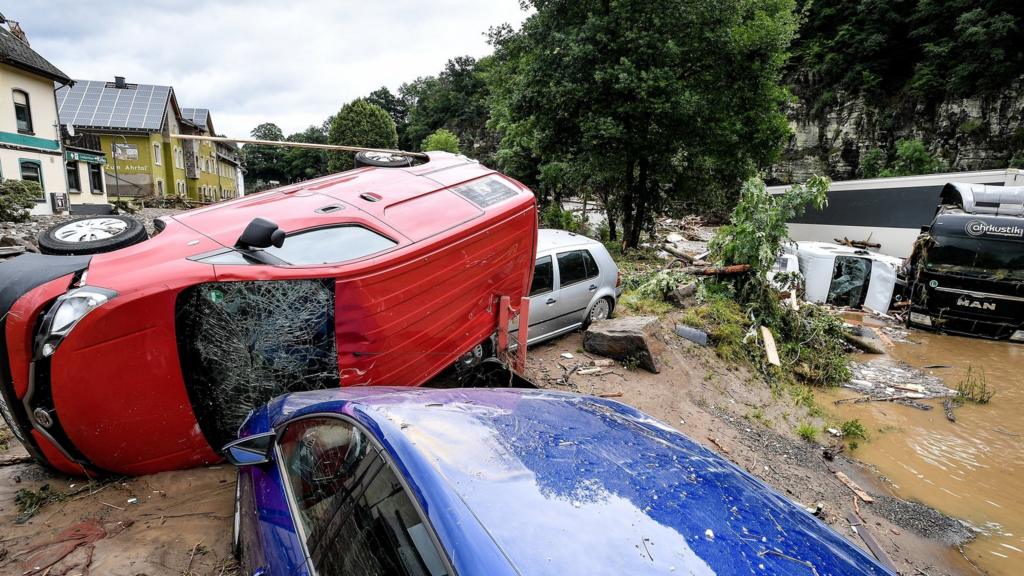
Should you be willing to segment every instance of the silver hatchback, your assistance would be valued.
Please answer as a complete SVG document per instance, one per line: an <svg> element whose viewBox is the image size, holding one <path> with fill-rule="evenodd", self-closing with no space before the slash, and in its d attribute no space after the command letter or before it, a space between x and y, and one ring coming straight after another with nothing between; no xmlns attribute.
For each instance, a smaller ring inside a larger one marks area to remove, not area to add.
<svg viewBox="0 0 1024 576"><path fill-rule="evenodd" d="M538 233L538 243L534 277L530 293L528 344L534 344L586 326L593 321L610 317L621 292L619 271L614 261L602 243L575 233L560 230L542 229Z"/></svg>

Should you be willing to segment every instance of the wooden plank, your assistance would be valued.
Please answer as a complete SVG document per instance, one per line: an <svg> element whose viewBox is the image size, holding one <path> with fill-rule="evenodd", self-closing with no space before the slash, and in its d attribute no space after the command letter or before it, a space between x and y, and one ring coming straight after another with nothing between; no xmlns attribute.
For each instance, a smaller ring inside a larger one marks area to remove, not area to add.
<svg viewBox="0 0 1024 576"><path fill-rule="evenodd" d="M781 364L776 345L773 335L769 328L761 325L761 331L764 343L764 347L766 352L769 363L770 363L776 366L781 366Z"/></svg>
<svg viewBox="0 0 1024 576"><path fill-rule="evenodd" d="M846 518L850 524L868 547L877 560L881 563L893 573L899 573L891 559L876 541L867 525L857 516L852 512L848 512Z"/></svg>
<svg viewBox="0 0 1024 576"><path fill-rule="evenodd" d="M837 472L834 473L838 479L866 503L871 503L874 501L872 497L842 472Z"/></svg>
<svg viewBox="0 0 1024 576"><path fill-rule="evenodd" d="M18 255L22 254L26 252L26 246L2 246L0 249L0 257L5 257Z"/></svg>

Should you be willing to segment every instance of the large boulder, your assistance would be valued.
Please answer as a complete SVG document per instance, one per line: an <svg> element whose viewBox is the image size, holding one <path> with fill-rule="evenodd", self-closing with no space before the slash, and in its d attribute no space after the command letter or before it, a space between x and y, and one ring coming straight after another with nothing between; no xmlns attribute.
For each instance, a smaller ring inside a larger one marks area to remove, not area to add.
<svg viewBox="0 0 1024 576"><path fill-rule="evenodd" d="M594 322L584 333L583 342L584 349L588 352L628 363L634 363L638 366L653 373L658 373L659 369L652 348L657 341L653 335L659 324L658 318L653 316L628 316Z"/></svg>

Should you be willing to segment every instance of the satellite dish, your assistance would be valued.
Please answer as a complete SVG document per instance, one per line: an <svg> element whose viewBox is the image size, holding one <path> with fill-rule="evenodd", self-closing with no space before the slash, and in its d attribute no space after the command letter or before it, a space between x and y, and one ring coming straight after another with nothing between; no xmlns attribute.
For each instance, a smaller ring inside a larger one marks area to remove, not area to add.
<svg viewBox="0 0 1024 576"><path fill-rule="evenodd" d="M67 125L66 126L66 130L69 137L74 137L75 135L75 131L73 125L69 124Z"/></svg>

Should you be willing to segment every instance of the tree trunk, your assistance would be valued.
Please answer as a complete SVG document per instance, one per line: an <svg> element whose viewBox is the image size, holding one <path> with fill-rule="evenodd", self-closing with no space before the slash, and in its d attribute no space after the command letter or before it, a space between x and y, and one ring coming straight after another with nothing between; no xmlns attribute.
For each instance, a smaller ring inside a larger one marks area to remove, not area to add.
<svg viewBox="0 0 1024 576"><path fill-rule="evenodd" d="M642 158L639 162L639 176L636 186L636 192L634 195L635 212L632 220L632 227L627 237L628 247L639 247L642 231L648 217L648 212L650 201L650 193L648 181L648 164L647 160Z"/></svg>
<svg viewBox="0 0 1024 576"><path fill-rule="evenodd" d="M625 189L621 208L623 231L623 249L629 248L634 246L630 242L633 235L633 231L635 224L634 220L635 184L634 178L635 170L635 161L631 158L627 158L625 178Z"/></svg>

